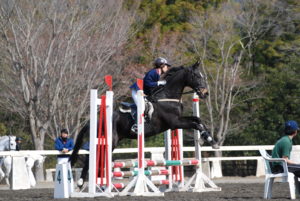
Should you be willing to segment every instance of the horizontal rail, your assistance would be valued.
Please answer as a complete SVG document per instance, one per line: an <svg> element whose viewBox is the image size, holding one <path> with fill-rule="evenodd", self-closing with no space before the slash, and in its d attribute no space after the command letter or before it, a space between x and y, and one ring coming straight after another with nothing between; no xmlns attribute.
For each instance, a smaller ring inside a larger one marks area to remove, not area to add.
<svg viewBox="0 0 300 201"><path fill-rule="evenodd" d="M63 153L57 150L25 150L23 151L2 151L0 152L0 156L30 156L35 154L44 155L71 155L72 151L71 151L67 153ZM89 154L89 152L85 150L81 150L80 149L79 154Z"/></svg>
<svg viewBox="0 0 300 201"><path fill-rule="evenodd" d="M201 151L257 151L261 148L268 150L272 150L274 146L274 145L251 145L247 146L221 146L220 149L212 149L212 147L207 146L201 147ZM26 150L22 151L0 151L0 156L28 156L33 154L48 155L69 155L73 152L71 151L68 153L64 154L59 151L55 150ZM118 148L113 151L113 154L134 153L137 153L139 149L135 148ZM164 147L146 147L145 152L158 153L162 153L166 150L165 149ZM195 147L183 147L183 151L186 152L193 152L195 151ZM81 150L80 149L79 154L89 154L89 152L85 150ZM295 145L294 147L293 145L293 150L296 149L300 150L300 145Z"/></svg>
<svg viewBox="0 0 300 201"><path fill-rule="evenodd" d="M261 148L263 148L267 150L272 150L274 146L275 145L249 145L247 146L220 146L220 149L213 149L212 147L208 146L201 147L201 151L257 151ZM138 148L118 148L113 151L114 154L119 153L137 153ZM143 150L146 152L153 152L151 153L160 152L164 152L166 148L162 147L147 147ZM195 147L183 147L183 151L186 152L193 152L195 151ZM296 145L298 146L292 146L295 147L300 146L300 145Z"/></svg>
<svg viewBox="0 0 300 201"><path fill-rule="evenodd" d="M260 156L240 156L238 157L213 157L203 158L204 161L227 161L242 160L258 160L263 158Z"/></svg>

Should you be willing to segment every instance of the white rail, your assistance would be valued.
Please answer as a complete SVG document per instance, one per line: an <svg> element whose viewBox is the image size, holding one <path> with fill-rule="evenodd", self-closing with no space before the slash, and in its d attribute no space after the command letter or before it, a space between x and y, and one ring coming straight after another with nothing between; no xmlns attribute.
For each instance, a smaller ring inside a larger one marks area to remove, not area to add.
<svg viewBox="0 0 300 201"><path fill-rule="evenodd" d="M263 148L267 150L271 150L273 149L273 145L259 145L251 146L253 145L249 146L221 146L220 149L211 149L213 148L207 146L201 147L201 151L257 151L261 148ZM25 156L33 154L48 155L61 155L63 154L59 151L55 150L26 150L22 151L2 151L0 152L0 156ZM113 151L113 154L128 153L137 153L138 149L136 148L118 148ZM145 147L145 152L155 153L159 152L163 153L166 149L163 147ZM195 147L183 147L183 151L186 152L193 152L195 151ZM85 150L81 150L80 149L79 154L88 154L89 152ZM294 147L299 147L300 150L300 145L292 146ZM73 152L70 152L66 154L70 154Z"/></svg>
<svg viewBox="0 0 300 201"><path fill-rule="evenodd" d="M59 151L55 150L25 150L23 151L0 151L0 156L24 156L24 157L36 154L45 155L69 155L73 152L71 152L64 154ZM89 154L89 152L85 150L81 150L80 149L79 154Z"/></svg>
<svg viewBox="0 0 300 201"><path fill-rule="evenodd" d="M263 165L261 162L261 158L258 153L256 156L246 156L224 157L214 157L202 158L204 162L211 162L211 168L208 163L209 168L212 173L209 177L221 177L222 175L220 161L248 160L257 160L257 172L256 176L262 176L264 173ZM227 151L257 151L261 148L268 150L272 150L274 146L272 145L250 145L246 146L222 146L217 150L211 148L207 146L201 147L201 151L222 151L220 152ZM62 153L56 150L26 150L22 151L4 151L0 152L0 156L27 156L35 154L46 155L62 155ZM152 156L159 156L159 155L163 156L165 149L164 147L146 147L144 152L150 152ZM138 149L136 148L118 148L113 151L113 154L137 153ZM295 145L291 154L291 158L299 162L300 164L300 159L299 155L300 151L300 145ZM195 152L195 147L183 147L183 152ZM89 152L85 150L80 150L78 154L88 154Z"/></svg>
<svg viewBox="0 0 300 201"><path fill-rule="evenodd" d="M274 146L275 145L254 145L256 146L250 145L252 146L221 146L220 149L212 149L212 147L207 146L201 147L201 151L257 151L261 148L263 148L267 150L272 150ZM137 148L118 148L113 151L114 154L119 153L137 153ZM145 152L164 152L166 148L162 147L146 147L145 150ZM195 151L195 147L183 147L183 151L186 152L193 152Z"/></svg>

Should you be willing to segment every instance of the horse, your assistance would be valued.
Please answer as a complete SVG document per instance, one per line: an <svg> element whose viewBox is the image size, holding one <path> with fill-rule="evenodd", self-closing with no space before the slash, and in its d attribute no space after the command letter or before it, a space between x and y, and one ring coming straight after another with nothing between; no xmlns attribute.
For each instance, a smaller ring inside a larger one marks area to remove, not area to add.
<svg viewBox="0 0 300 201"><path fill-rule="evenodd" d="M34 166L38 168L40 168L43 163L44 163L46 156L43 156L39 154L31 154L26 157L26 165L28 176L29 176L30 186L33 187L36 185L36 181L34 175L32 171L32 169Z"/></svg>
<svg viewBox="0 0 300 201"><path fill-rule="evenodd" d="M44 163L45 157L39 154L33 154L25 157L25 160L26 168L29 178L30 186L33 187L36 185L36 181L34 175L32 171L33 166L40 167L42 166L40 165ZM12 157L10 156L4 156L1 164L0 165L0 180L1 182L3 178L5 178L6 184L9 185L10 185L9 178L11 170L12 162Z"/></svg>
<svg viewBox="0 0 300 201"><path fill-rule="evenodd" d="M201 138L210 143L214 148L218 148L217 144L211 136L206 126L202 122L200 118L195 116L182 116L183 110L183 106L181 99L185 87L190 87L201 99L205 99L208 95L208 91L206 88L206 81L200 72L199 67L199 61L189 67L179 66L181 67L174 67L167 71L164 76L160 78L166 80L166 84L162 87L158 87L153 91L151 95L146 97L147 101L150 105L152 112L148 113L145 110L145 115L147 115L144 126L145 130L144 134L146 138L163 132L169 129L195 129L200 131ZM120 140L127 138L128 139L136 139L137 135L131 133L131 128L135 121L132 114L124 111L125 110L116 110L113 115L113 126L112 149L116 148ZM79 133L72 154L69 159L72 166L76 163L78 152L82 145L84 136L89 132L89 124L87 123ZM82 186L86 178L86 172L85 170L78 182L78 186ZM86 160L84 169L88 169L88 160Z"/></svg>
<svg viewBox="0 0 300 201"><path fill-rule="evenodd" d="M3 156L5 157L0 157L0 182L4 177L6 182L9 186L9 177L11 169L11 157L9 156ZM16 142L16 136L4 136L0 137L0 151L7 151L16 150L17 143ZM3 172L2 166L4 167L4 171Z"/></svg>
<svg viewBox="0 0 300 201"><path fill-rule="evenodd" d="M33 174L31 168L35 165L38 167L40 167L42 163L43 163L45 159L46 158L39 154L33 154L25 157L26 162L26 166L27 172L29 176L30 184L32 187L36 185L36 181ZM0 181L2 181L5 177L6 184L10 186L9 178L11 170L12 161L12 157L10 156L2 156L4 157L0 157ZM0 137L0 151L16 151L17 149L16 136L4 136Z"/></svg>

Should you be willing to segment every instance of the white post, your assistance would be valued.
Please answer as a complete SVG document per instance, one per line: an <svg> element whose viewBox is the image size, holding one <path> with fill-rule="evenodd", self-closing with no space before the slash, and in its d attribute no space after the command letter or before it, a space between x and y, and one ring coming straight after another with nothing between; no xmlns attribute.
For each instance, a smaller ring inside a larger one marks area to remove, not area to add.
<svg viewBox="0 0 300 201"><path fill-rule="evenodd" d="M112 134L113 128L112 130L113 114L113 91L107 91L106 94L106 113L107 131L107 158L105 170L106 172L107 181L108 184L106 189L105 192L110 193L111 193L113 184L112 183L112 141Z"/></svg>
<svg viewBox="0 0 300 201"><path fill-rule="evenodd" d="M178 132L179 142L178 142L180 146L180 160L183 160L183 131L182 129L178 129ZM179 188L183 188L184 186L184 166L181 166L181 170L180 174L182 175L182 180L178 185Z"/></svg>
<svg viewBox="0 0 300 201"><path fill-rule="evenodd" d="M98 139L97 134L97 107L100 103L100 99L98 99L98 95L97 90L91 90L90 109L90 142L89 146L90 150L89 157L89 179L88 192L91 194L95 194L96 192L96 147Z"/></svg>
<svg viewBox="0 0 300 201"><path fill-rule="evenodd" d="M68 165L67 163L63 163L61 164L57 164L56 166L55 181L54 198L69 198L72 191L69 190L71 190L70 187L71 178L69 178Z"/></svg>
<svg viewBox="0 0 300 201"><path fill-rule="evenodd" d="M166 131L165 130L164 135L165 151L165 160L171 160L171 131L170 129ZM172 170L172 166L169 166L168 169L169 173L168 178L169 183L167 191L172 191L173 185Z"/></svg>
<svg viewBox="0 0 300 201"><path fill-rule="evenodd" d="M30 180L29 175L28 175L26 166L25 157L23 156L14 156L12 157L8 156L6 160L10 160L11 164L11 180L10 184L11 184L10 188L13 190L25 189L29 189L30 187Z"/></svg>

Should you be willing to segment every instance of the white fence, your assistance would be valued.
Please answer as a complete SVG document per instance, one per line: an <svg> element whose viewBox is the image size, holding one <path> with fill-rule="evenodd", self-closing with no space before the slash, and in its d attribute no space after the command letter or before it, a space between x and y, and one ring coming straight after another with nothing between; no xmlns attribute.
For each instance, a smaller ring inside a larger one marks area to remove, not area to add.
<svg viewBox="0 0 300 201"><path fill-rule="evenodd" d="M222 177L221 165L220 161L251 160L257 160L257 167L256 176L260 176L264 175L264 167L262 161L262 159L257 152L257 156L247 156L225 157L203 157L203 165L207 166L208 172L205 173L212 178L217 177ZM227 151L225 152L232 151L257 151L261 148L268 150L272 150L274 145L257 145L255 146L221 146L220 149L216 150L209 147L201 147L202 152ZM48 155L61 155L61 152L54 150L30 150L26 151L8 151L0 152L0 156L8 156L6 155L15 156L27 156L36 153L47 156ZM165 149L164 147L146 147L144 151L151 154L151 159L159 159L163 158L163 156ZM120 154L137 153L138 148L118 148L113 151L113 154ZM293 150L291 154L291 159L295 161L300 163L300 159L299 155L300 151L300 145L295 145L297 146L293 146ZM183 147L183 152L194 152L196 148L192 147ZM78 154L88 154L89 152L84 150L80 150ZM50 176L46 175L46 178ZM49 173L53 171L48 171Z"/></svg>

